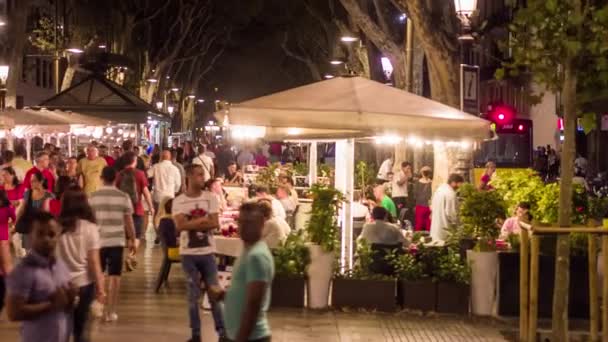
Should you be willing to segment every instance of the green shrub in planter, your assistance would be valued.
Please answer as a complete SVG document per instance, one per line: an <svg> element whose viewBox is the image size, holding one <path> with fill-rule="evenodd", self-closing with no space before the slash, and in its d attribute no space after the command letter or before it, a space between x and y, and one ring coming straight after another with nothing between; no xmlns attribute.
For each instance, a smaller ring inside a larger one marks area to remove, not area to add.
<svg viewBox="0 0 608 342"><path fill-rule="evenodd" d="M332 306L339 308L345 307L356 308L360 308L384 311L393 311L396 309L395 290L395 280L387 276L376 274L370 272L370 266L373 262L371 246L365 242L365 240L358 241L357 256L358 258L353 268L342 273L336 272L332 285Z"/></svg>
<svg viewBox="0 0 608 342"><path fill-rule="evenodd" d="M400 254L393 252L386 256L387 261L393 266L397 280L397 302L404 308L425 311L431 311L435 310L436 304L436 285L428 274L425 275L423 263L410 253Z"/></svg>
<svg viewBox="0 0 608 342"><path fill-rule="evenodd" d="M310 190L310 194L313 200L310 218L306 226L307 239L314 244L320 245L325 252L332 252L336 250L339 244L338 239L339 226L336 219L339 208L344 199L343 194L339 191L332 187L326 186L319 184L314 184Z"/></svg>
<svg viewBox="0 0 608 342"><path fill-rule="evenodd" d="M469 310L470 292L470 269L469 265L462 261L457 250L449 247L446 252L441 255L437 261L436 266L435 276L437 280L437 305L436 307L438 312L463 314L468 314Z"/></svg>
<svg viewBox="0 0 608 342"><path fill-rule="evenodd" d="M505 218L505 203L500 193L493 191L482 191L475 189L471 184L466 184L460 191L462 199L460 207L460 218L464 230L473 232L473 237L479 239L475 250L482 251L495 251L496 240L500 233L500 228L496 220L500 218Z"/></svg>
<svg viewBox="0 0 608 342"><path fill-rule="evenodd" d="M271 305L274 307L304 307L304 302L306 275L306 268L310 262L310 253L308 248L305 244L303 231L295 231L290 234L282 245L273 251L275 266L275 276L272 286L272 296Z"/></svg>

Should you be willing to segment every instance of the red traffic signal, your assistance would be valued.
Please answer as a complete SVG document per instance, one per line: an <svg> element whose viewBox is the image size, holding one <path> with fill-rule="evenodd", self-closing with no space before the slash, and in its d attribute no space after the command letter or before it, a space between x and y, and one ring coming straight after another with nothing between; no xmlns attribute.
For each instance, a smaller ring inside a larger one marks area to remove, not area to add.
<svg viewBox="0 0 608 342"><path fill-rule="evenodd" d="M496 123L500 125L507 124L511 123L516 117L516 112L514 108L510 106L503 104L492 104L488 106L488 110L486 115L489 120ZM523 130L523 126L521 130Z"/></svg>

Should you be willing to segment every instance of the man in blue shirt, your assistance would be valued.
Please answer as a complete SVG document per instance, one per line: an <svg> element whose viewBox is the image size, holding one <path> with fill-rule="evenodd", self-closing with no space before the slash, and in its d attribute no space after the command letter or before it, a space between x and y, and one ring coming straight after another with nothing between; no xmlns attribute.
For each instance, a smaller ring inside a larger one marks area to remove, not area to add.
<svg viewBox="0 0 608 342"><path fill-rule="evenodd" d="M73 307L76 294L78 290L69 283L69 272L63 263L55 258L55 249L61 231L60 227L51 214L44 212L38 212L27 218L30 228L31 250L14 269L7 279L7 311L9 319L16 321L22 321L21 342L55 342L68 341L71 331L69 327L69 313Z"/></svg>
<svg viewBox="0 0 608 342"><path fill-rule="evenodd" d="M231 285L225 296L225 320L227 337L233 342L245 342L249 341L262 342L270 341L271 333L266 314L270 303L270 292L274 271L274 262L268 246L261 240L264 223L264 211L259 203L246 203L240 207L239 222L239 232L244 244L244 250L235 263Z"/></svg>

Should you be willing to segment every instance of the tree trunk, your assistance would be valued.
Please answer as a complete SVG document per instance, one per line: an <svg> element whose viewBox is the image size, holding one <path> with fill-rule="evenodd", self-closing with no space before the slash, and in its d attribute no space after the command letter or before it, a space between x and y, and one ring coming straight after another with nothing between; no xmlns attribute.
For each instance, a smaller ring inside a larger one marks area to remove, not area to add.
<svg viewBox="0 0 608 342"><path fill-rule="evenodd" d="M8 29L9 42L8 47L4 52L4 56L9 66L9 72L6 84L6 89L5 106L8 107L16 108L17 98L17 92L18 84L22 74L24 49L26 40L26 36L27 18L30 0L15 2L15 7L8 19L9 24Z"/></svg>
<svg viewBox="0 0 608 342"><path fill-rule="evenodd" d="M75 58L68 58L68 65L65 71L63 78L61 87L61 91L64 91L69 88L72 84L76 71L76 65Z"/></svg>
<svg viewBox="0 0 608 342"><path fill-rule="evenodd" d="M434 100L456 108L460 108L460 92L458 60L456 56L446 51L436 51L436 49L427 47L425 50L429 67L429 71L431 94L431 98Z"/></svg>
<svg viewBox="0 0 608 342"><path fill-rule="evenodd" d="M560 180L559 212L558 223L560 227L567 227L571 226L572 204L572 180L574 173L574 162L576 151L575 135L577 122L576 102L577 75L574 67L569 62L565 67L562 94L564 109L564 141L562 146ZM557 237L555 268L555 284L553 300L552 319L553 341L558 342L568 341L568 308L570 248L569 241L569 235L562 234Z"/></svg>

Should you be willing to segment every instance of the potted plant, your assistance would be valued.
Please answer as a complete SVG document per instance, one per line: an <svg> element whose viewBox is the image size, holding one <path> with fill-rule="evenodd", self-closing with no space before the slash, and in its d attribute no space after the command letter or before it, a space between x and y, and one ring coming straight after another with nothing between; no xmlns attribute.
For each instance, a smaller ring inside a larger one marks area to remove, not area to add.
<svg viewBox="0 0 608 342"><path fill-rule="evenodd" d="M319 184L314 184L311 188L309 194L313 201L310 214L310 218L306 225L307 238L310 242L308 246L310 251L310 263L307 269L308 288L308 307L315 309L326 308L328 304L329 290L335 256L334 253L338 246L338 237L339 227L337 221L337 216L339 207L343 200L343 196L341 192L332 187Z"/></svg>
<svg viewBox="0 0 608 342"><path fill-rule="evenodd" d="M500 194L493 191L482 191L474 189L470 186L464 189L464 194L460 209L460 218L464 228L472 231L477 240L475 250L467 250L467 260L471 263L472 273L471 281L472 311L474 315L490 316L492 312L496 298L496 287L498 267L498 255L496 251L496 240L501 232L496 220L505 217L505 204Z"/></svg>
<svg viewBox="0 0 608 342"><path fill-rule="evenodd" d="M396 309L395 290L395 280L388 276L372 273L370 267L373 261L373 252L371 246L364 240L359 240L357 250L357 260L353 268L343 273L336 273L332 284L332 306L339 308L348 307L369 309L383 311L393 311Z"/></svg>
<svg viewBox="0 0 608 342"><path fill-rule="evenodd" d="M302 230L291 233L280 247L273 250L275 266L275 276L272 284L271 299L271 307L304 307L306 272L306 268L310 262L310 253L308 247L306 246Z"/></svg>
<svg viewBox="0 0 608 342"><path fill-rule="evenodd" d="M436 308L437 312L446 313L469 314L470 290L470 279L471 271L469 265L462 261L457 251L453 248L448 248L440 254L436 261L436 269L434 273L437 281L437 285Z"/></svg>
<svg viewBox="0 0 608 342"><path fill-rule="evenodd" d="M397 301L403 308L424 311L434 311L436 306L436 284L426 272L422 261L413 253L398 254L394 252L387 254L386 259L393 267L397 281Z"/></svg>

